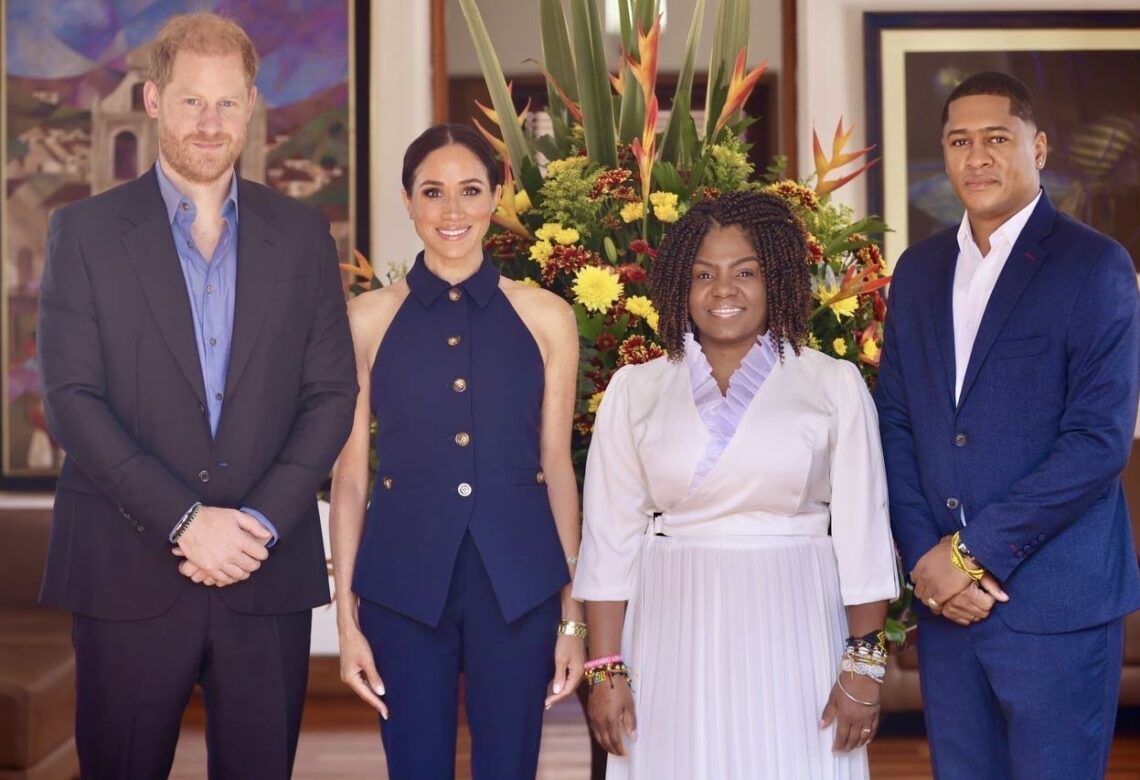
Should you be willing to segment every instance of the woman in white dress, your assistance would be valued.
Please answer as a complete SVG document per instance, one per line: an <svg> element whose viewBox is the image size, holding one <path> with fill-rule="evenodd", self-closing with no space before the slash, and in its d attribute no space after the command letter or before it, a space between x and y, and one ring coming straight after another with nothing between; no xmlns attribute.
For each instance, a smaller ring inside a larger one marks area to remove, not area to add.
<svg viewBox="0 0 1140 780"><path fill-rule="evenodd" d="M668 356L616 372L599 407L586 469L583 538L573 595L586 601L592 676L588 710L591 729L610 754L607 779L737 780L868 777L866 746L877 729L882 634L887 605L899 592L875 410L857 367L805 347L811 299L803 226L780 198L756 193L736 193L696 204L670 231L652 270L651 293L660 314L660 335Z"/></svg>

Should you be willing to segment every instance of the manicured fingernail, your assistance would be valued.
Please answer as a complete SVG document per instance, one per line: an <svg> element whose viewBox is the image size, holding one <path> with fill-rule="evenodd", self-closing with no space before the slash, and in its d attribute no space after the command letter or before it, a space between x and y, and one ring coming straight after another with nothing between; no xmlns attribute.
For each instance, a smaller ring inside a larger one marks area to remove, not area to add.
<svg viewBox="0 0 1140 780"><path fill-rule="evenodd" d="M554 694L559 694L562 690L563 686L562 683L555 683L552 689Z"/></svg>
<svg viewBox="0 0 1140 780"><path fill-rule="evenodd" d="M548 703L545 704L544 707L545 710L549 710L553 704L548 702Z"/></svg>
<svg viewBox="0 0 1140 780"><path fill-rule="evenodd" d="M386 691L383 685L375 685L374 689L378 695L382 696L385 695Z"/></svg>
<svg viewBox="0 0 1140 780"><path fill-rule="evenodd" d="M381 715L384 720L388 720L389 716L387 712L382 712Z"/></svg>

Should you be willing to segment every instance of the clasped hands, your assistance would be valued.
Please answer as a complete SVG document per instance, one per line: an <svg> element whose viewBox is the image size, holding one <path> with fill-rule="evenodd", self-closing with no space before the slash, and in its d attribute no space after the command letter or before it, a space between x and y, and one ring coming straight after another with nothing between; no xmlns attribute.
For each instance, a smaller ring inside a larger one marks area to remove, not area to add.
<svg viewBox="0 0 1140 780"><path fill-rule="evenodd" d="M172 551L174 555L185 558L178 566L180 573L197 583L221 587L245 580L268 558L269 552L265 545L273 536L255 517L239 510L202 505Z"/></svg>
<svg viewBox="0 0 1140 780"><path fill-rule="evenodd" d="M951 555L951 536L946 536L922 556L910 574L914 587L914 595L935 613L961 625L969 625L987 618L996 602L1007 602L1009 598L995 577L987 572L977 583L965 573L953 565Z"/></svg>

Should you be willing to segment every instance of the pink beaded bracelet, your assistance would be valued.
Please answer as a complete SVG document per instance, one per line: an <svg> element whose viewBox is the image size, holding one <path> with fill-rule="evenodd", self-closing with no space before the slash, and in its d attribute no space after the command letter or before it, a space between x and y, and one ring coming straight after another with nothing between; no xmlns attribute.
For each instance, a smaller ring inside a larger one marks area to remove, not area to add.
<svg viewBox="0 0 1140 780"><path fill-rule="evenodd" d="M597 668L603 667L612 663L619 663L623 660L621 654L616 654L593 659L587 661L584 666L584 669L588 671Z"/></svg>

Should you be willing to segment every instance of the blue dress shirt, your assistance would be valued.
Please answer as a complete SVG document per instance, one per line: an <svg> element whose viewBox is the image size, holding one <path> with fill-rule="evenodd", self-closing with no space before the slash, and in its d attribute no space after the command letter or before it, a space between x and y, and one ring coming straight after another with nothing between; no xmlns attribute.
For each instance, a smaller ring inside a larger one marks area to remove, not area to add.
<svg viewBox="0 0 1140 780"><path fill-rule="evenodd" d="M168 178L160 161L156 166L159 188L169 216L173 238L190 300L194 330L200 362L211 434L215 436L222 411L233 328L236 287L238 220L237 174L231 176L230 190L222 208L224 223L221 235L211 259L205 259L193 240L192 227L196 218L196 207L193 201L183 195ZM241 510L253 516L273 534L269 546L277 542L278 534L272 523L257 510L245 506Z"/></svg>

